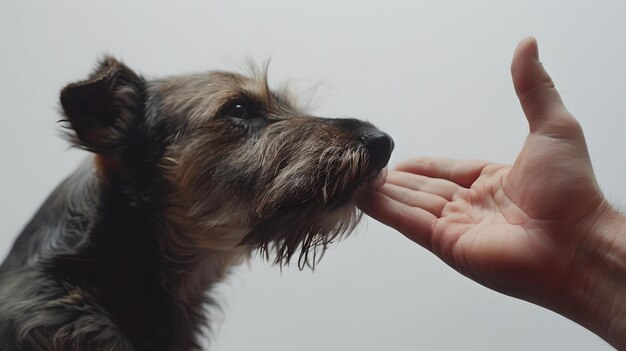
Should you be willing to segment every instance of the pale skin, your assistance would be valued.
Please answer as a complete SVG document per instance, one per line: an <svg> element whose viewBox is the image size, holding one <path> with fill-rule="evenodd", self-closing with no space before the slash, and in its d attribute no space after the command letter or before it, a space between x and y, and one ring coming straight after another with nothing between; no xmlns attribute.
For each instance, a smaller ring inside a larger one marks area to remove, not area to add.
<svg viewBox="0 0 626 351"><path fill-rule="evenodd" d="M457 271L489 288L548 308L584 326L620 350L626 349L626 218L607 202L596 181L582 129L574 117L567 111L551 79L539 61L535 38L526 38L520 42L515 52L511 68L514 87L529 124L529 135L513 166L479 161L432 158L417 158L400 163L394 170L390 170L385 185L367 192L359 200L359 207L370 216L396 229L410 239L432 252Z"/></svg>

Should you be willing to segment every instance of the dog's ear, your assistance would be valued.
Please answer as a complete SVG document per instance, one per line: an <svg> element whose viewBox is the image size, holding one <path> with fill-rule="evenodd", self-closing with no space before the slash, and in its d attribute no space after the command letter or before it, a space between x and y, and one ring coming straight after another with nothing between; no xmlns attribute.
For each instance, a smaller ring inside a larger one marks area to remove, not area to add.
<svg viewBox="0 0 626 351"><path fill-rule="evenodd" d="M144 111L144 100L145 80L122 63L111 57L106 56L102 59L93 73L85 80L69 84L61 91L60 98L61 104L70 126L74 131L73 142L80 147L104 155L119 155L128 143L128 138L131 131L142 120Z"/></svg>

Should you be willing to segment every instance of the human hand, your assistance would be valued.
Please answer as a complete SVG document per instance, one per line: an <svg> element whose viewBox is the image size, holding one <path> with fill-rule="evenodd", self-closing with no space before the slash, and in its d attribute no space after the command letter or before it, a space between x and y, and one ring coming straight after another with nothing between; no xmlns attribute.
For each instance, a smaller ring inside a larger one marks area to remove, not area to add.
<svg viewBox="0 0 626 351"><path fill-rule="evenodd" d="M575 320L616 345L626 346L625 330L626 299L615 295L626 295L626 242L622 233L626 234L624 218L608 204L596 182L582 130L575 118L566 110L549 76L539 61L536 40L529 38L521 41L516 50L511 68L515 89L529 123L530 133L513 166L477 161L456 161L447 159L419 158L402 163L389 172L386 183L379 189L364 194L358 204L365 213L398 230L410 239L433 252L454 269L489 288L542 305ZM602 295L609 300L605 303L597 298ZM616 308L621 313L614 319Z"/></svg>

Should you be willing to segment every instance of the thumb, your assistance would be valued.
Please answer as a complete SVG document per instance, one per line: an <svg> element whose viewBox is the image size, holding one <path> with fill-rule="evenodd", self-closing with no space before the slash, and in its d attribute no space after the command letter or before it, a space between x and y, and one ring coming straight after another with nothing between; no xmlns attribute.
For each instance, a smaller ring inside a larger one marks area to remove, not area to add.
<svg viewBox="0 0 626 351"><path fill-rule="evenodd" d="M531 133L539 132L542 133L550 133L567 121L574 119L567 111L551 78L539 60L537 41L534 38L530 37L522 40L518 45L515 51L511 67L511 72L515 89L523 110L529 123Z"/></svg>

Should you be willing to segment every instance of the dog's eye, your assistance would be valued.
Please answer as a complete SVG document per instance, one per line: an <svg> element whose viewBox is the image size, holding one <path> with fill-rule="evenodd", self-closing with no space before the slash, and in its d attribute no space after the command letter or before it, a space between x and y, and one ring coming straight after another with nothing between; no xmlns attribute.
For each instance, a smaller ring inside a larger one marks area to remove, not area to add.
<svg viewBox="0 0 626 351"><path fill-rule="evenodd" d="M246 119L251 118L249 109L244 102L240 101L235 101L225 107L221 114L226 117L230 117L242 119Z"/></svg>

